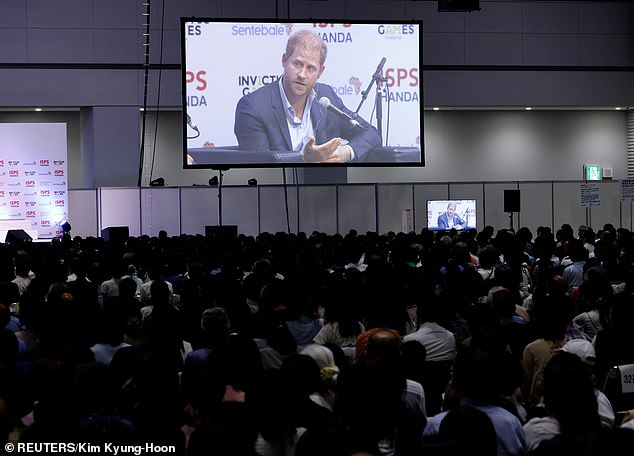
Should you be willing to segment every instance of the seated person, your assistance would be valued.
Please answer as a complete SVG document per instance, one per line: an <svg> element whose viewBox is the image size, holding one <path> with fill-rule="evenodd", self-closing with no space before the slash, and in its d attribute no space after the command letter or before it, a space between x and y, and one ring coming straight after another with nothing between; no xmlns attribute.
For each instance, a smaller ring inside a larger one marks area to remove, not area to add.
<svg viewBox="0 0 634 456"><path fill-rule="evenodd" d="M454 202L450 202L447 207L446 213L441 214L438 218L438 227L445 230L454 229L460 230L467 227L467 223L455 214L456 209L456 205Z"/></svg>
<svg viewBox="0 0 634 456"><path fill-rule="evenodd" d="M331 86L316 82L324 71L327 48L320 36L306 29L290 35L282 58L283 74L280 80L269 84L241 98L236 107L234 130L241 149L260 151L290 151L301 152L303 161L308 162L341 163L362 160L369 151L381 145L382 141L378 131L346 108ZM344 113L340 116L325 111L329 105Z"/></svg>

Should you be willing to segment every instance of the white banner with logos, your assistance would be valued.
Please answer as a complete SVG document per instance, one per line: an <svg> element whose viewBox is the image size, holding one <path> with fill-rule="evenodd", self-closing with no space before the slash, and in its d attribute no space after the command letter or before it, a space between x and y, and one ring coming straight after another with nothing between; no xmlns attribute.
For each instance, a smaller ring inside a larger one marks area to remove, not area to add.
<svg viewBox="0 0 634 456"><path fill-rule="evenodd" d="M67 180L67 132L65 123L0 123L0 232L12 229L24 229L31 237L47 239L63 234L59 225L67 218L68 187ZM4 242L4 234L0 240Z"/></svg>

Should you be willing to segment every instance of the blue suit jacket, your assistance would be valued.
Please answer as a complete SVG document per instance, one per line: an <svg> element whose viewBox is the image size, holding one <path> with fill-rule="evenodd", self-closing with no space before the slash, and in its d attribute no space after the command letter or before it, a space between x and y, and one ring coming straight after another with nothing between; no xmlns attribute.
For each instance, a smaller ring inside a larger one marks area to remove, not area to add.
<svg viewBox="0 0 634 456"><path fill-rule="evenodd" d="M278 82L276 81L246 95L240 99L236 107L234 131L241 149L253 151L292 151L292 146L285 111L280 95ZM378 131L361 118L357 119L364 129L359 129L320 106L318 100L322 97L327 97L334 106L352 116L351 111L346 108L331 86L318 83L315 88L316 92L316 97L312 105L310 114L315 134L315 144L322 144L337 136L348 140L356 155L355 160L362 160L368 151L380 146L382 142Z"/></svg>
<svg viewBox="0 0 634 456"><path fill-rule="evenodd" d="M445 212L438 217L438 227L442 229L449 229L449 225L448 218L446 212ZM454 214L454 224L461 225L463 229L466 228L466 222L460 218L457 214Z"/></svg>

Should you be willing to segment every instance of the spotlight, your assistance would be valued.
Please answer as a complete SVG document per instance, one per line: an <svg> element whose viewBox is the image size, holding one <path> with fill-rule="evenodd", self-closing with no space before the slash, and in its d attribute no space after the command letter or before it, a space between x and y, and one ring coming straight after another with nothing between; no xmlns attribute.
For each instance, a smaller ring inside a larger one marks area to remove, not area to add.
<svg viewBox="0 0 634 456"><path fill-rule="evenodd" d="M247 181L247 182L249 186L257 186L258 183L257 180L258 179L252 178Z"/></svg>
<svg viewBox="0 0 634 456"><path fill-rule="evenodd" d="M164 178L160 177L150 182L150 186L165 186L165 182Z"/></svg>
<svg viewBox="0 0 634 456"><path fill-rule="evenodd" d="M70 222L69 224L68 220L63 220L59 225L62 230L63 234L65 234L70 233L72 228Z"/></svg>

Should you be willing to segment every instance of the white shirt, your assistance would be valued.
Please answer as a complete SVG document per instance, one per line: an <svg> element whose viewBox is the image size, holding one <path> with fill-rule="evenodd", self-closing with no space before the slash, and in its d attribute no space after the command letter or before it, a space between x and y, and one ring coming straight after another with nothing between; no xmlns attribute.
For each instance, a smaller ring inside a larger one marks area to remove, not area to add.
<svg viewBox="0 0 634 456"><path fill-rule="evenodd" d="M456 355L456 346L454 334L434 322L426 322L421 325L418 331L405 336L402 341L406 342L412 340L420 342L426 348L426 361L444 361L453 360Z"/></svg>
<svg viewBox="0 0 634 456"><path fill-rule="evenodd" d="M283 106L285 107L286 118L291 140L293 151L297 152L301 152L310 138L314 136L314 131L310 114L312 104L316 96L315 89L311 90L307 99L301 119L297 117L296 112L286 96L282 83L282 78L280 78L278 83Z"/></svg>

